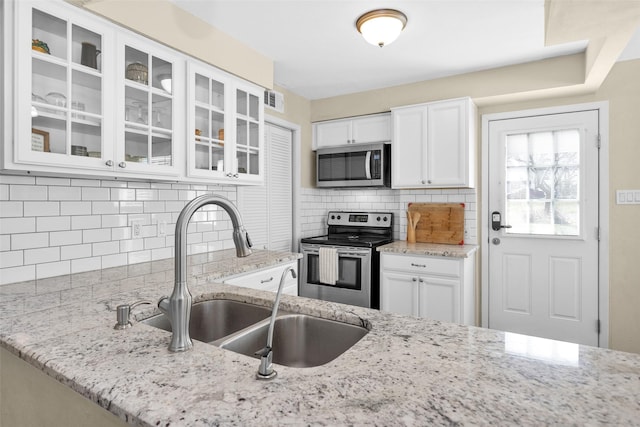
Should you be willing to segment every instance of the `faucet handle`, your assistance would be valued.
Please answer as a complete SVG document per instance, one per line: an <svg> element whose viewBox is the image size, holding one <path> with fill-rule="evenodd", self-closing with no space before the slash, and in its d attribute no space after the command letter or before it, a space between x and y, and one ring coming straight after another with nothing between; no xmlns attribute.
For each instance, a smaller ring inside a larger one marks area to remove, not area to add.
<svg viewBox="0 0 640 427"><path fill-rule="evenodd" d="M253 245L248 233L248 232L245 231L245 234L246 242L249 248L251 248Z"/></svg>
<svg viewBox="0 0 640 427"><path fill-rule="evenodd" d="M114 329L119 330L123 330L131 327L130 317L130 313L132 309L139 305L146 304L154 304L150 301L146 300L140 300L130 304L124 304L118 305L116 309L117 313L117 322L114 326Z"/></svg>

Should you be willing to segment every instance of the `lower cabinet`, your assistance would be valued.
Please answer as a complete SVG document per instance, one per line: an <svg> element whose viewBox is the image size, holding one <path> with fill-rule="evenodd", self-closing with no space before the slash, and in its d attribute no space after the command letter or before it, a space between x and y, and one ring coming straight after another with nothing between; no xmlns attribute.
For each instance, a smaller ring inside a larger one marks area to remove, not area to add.
<svg viewBox="0 0 640 427"><path fill-rule="evenodd" d="M298 272L297 261L288 263L269 268L232 276L223 279L223 283L256 289L277 292L282 275L288 267L292 267L296 273L296 277ZM296 296L298 295L298 284L297 280L288 273L283 286L283 293Z"/></svg>
<svg viewBox="0 0 640 427"><path fill-rule="evenodd" d="M474 296L475 260L473 256L466 258L455 258L433 257L401 254L381 253L381 310L401 314L469 325L474 325L474 311L475 303Z"/></svg>

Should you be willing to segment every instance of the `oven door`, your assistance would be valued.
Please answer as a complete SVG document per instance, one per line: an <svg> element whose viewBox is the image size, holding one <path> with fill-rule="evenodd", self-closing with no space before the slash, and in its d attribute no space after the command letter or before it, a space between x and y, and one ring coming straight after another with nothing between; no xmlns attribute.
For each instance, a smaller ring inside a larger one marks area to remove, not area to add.
<svg viewBox="0 0 640 427"><path fill-rule="evenodd" d="M371 307L371 256L372 250L368 248L349 247L335 246L338 254L338 279L335 285L331 285L320 282L319 277L319 251L320 245L302 243L301 248L303 255L299 295L323 300L367 307Z"/></svg>

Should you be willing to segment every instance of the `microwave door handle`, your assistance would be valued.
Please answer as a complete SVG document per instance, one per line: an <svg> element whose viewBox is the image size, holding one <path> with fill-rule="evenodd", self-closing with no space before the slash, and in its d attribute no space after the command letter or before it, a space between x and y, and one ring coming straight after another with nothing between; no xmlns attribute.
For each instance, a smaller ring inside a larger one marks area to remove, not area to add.
<svg viewBox="0 0 640 427"><path fill-rule="evenodd" d="M371 165L370 167L371 159L371 151L367 151L366 153L365 160L365 169L366 179L371 180Z"/></svg>

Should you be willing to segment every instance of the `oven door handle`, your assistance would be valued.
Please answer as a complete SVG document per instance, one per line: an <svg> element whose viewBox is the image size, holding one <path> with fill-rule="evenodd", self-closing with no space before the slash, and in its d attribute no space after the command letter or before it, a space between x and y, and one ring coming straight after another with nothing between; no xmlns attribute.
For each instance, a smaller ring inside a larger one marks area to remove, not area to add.
<svg viewBox="0 0 640 427"><path fill-rule="evenodd" d="M365 170L366 178L367 180L371 180L371 156L372 152L367 150L365 158Z"/></svg>
<svg viewBox="0 0 640 427"><path fill-rule="evenodd" d="M370 252L369 250L358 251L356 250L338 250L337 253L338 257L346 255L354 256L362 258L369 256ZM302 249L303 254L308 254L319 255L319 250L317 249Z"/></svg>

